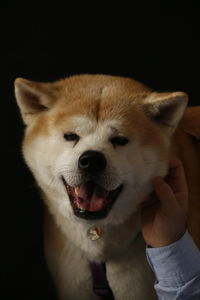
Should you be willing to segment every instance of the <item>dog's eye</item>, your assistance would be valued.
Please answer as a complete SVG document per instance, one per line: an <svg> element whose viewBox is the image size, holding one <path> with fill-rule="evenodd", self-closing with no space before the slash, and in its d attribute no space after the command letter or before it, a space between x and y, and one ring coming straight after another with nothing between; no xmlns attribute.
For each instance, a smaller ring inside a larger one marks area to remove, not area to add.
<svg viewBox="0 0 200 300"><path fill-rule="evenodd" d="M110 141L113 145L114 146L121 146L126 145L129 141L127 137L119 136L115 137L114 137L110 139Z"/></svg>
<svg viewBox="0 0 200 300"><path fill-rule="evenodd" d="M79 137L76 133L70 132L64 134L64 139L67 141L78 141L79 139Z"/></svg>

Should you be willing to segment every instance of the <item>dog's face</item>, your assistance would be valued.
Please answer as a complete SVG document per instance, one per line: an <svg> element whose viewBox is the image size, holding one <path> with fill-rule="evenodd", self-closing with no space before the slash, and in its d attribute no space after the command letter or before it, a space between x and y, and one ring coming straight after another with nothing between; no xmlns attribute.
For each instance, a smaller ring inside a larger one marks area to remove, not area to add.
<svg viewBox="0 0 200 300"><path fill-rule="evenodd" d="M136 211L138 205L151 190L151 179L158 175L165 176L167 172L170 139L183 113L187 103L187 96L183 93L153 93L146 87L133 80L116 77L99 75L83 75L73 77L50 84L38 83L21 79L16 80L16 96L24 121L27 126L23 147L23 152L27 163L48 200L48 204L53 211L57 211L67 218L92 222L92 220L105 224L109 223L116 224L123 222Z"/></svg>

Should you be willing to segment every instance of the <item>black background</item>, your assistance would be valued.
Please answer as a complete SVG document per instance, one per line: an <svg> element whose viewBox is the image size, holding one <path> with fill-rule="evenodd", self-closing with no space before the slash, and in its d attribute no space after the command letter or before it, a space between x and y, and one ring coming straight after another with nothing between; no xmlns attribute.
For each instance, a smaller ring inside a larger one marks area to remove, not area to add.
<svg viewBox="0 0 200 300"><path fill-rule="evenodd" d="M0 294L4 294L3 299L12 299L16 297L23 299L55 299L52 285L45 267L42 249L42 204L38 196L33 179L23 162L20 148L23 132L23 127L14 98L13 87L13 81L17 76L40 81L49 81L59 79L73 74L88 73L101 73L133 77L157 90L181 90L187 92L190 97L190 105L199 105L199 55L200 51L199 40L199 11L194 1L108 1L42 1L38 2L32 0L24 3L19 1L8 1L1 4L0 13L0 53L1 65L0 69L1 121L1 176L1 218L2 224L1 249L3 253L1 257L2 288Z"/></svg>

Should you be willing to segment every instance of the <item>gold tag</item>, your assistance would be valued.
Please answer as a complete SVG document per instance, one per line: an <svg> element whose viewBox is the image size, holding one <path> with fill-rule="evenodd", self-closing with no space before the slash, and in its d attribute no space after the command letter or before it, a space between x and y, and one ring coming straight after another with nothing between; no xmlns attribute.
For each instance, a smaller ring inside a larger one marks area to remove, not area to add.
<svg viewBox="0 0 200 300"><path fill-rule="evenodd" d="M100 228L99 227L95 227L93 228L92 228L88 230L88 234L91 240L93 241L98 240L101 236L102 232Z"/></svg>

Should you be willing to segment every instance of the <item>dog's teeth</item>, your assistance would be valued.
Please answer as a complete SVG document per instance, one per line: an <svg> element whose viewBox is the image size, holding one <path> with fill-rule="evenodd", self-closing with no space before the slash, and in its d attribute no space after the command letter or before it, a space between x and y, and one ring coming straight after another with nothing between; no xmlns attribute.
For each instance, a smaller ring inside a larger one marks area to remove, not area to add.
<svg viewBox="0 0 200 300"><path fill-rule="evenodd" d="M80 188L78 185L77 188L76 186L74 190L76 195L78 195Z"/></svg>
<svg viewBox="0 0 200 300"><path fill-rule="evenodd" d="M79 203L76 203L77 207L82 211L80 212L84 212L84 210Z"/></svg>

